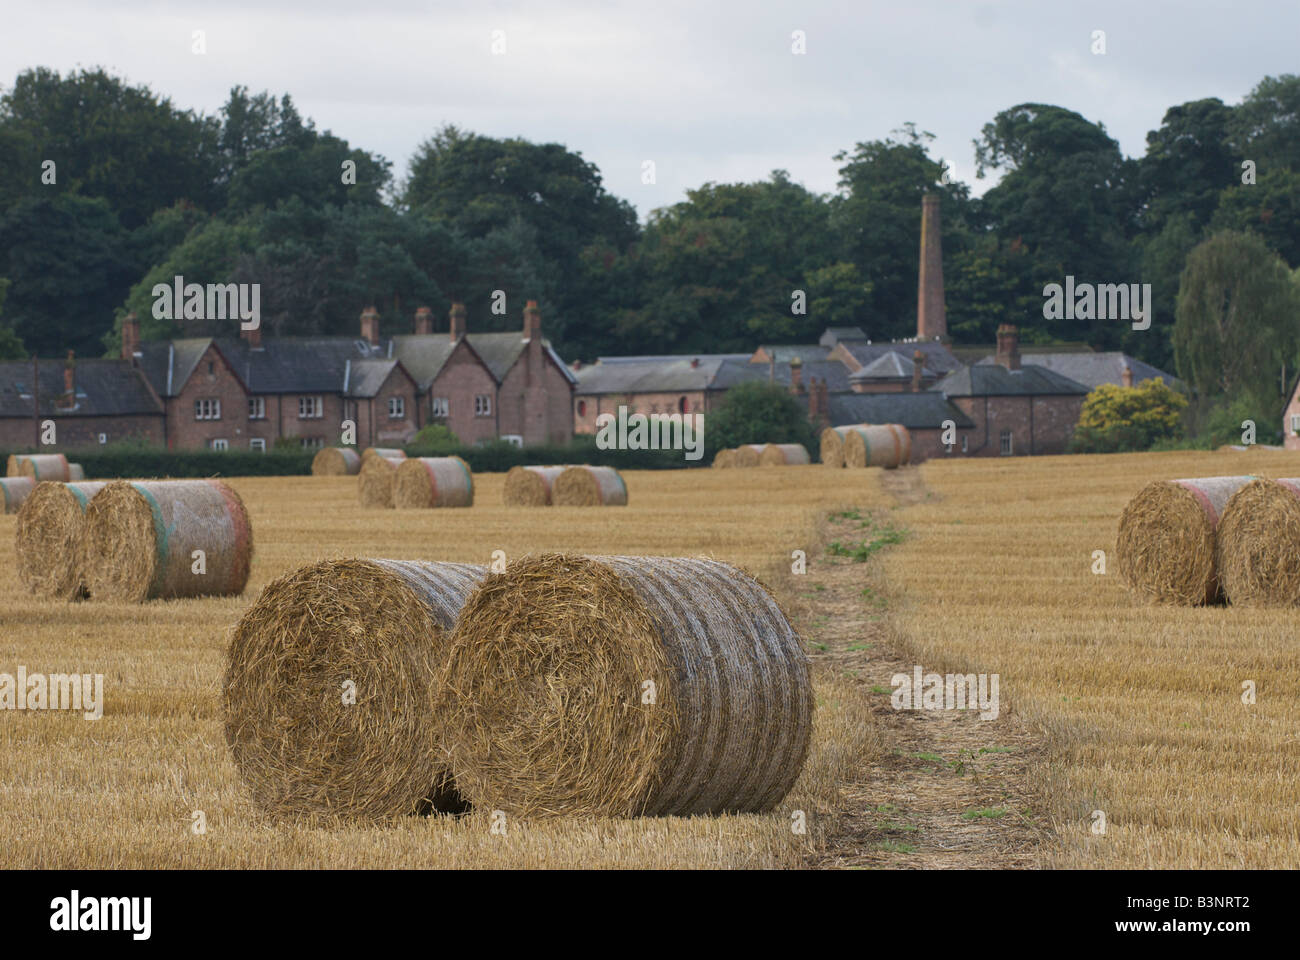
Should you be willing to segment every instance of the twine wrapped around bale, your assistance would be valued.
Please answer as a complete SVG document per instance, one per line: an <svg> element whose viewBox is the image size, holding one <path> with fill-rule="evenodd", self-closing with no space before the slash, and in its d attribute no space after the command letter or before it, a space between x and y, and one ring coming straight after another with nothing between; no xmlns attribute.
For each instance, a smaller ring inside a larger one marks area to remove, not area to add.
<svg viewBox="0 0 1300 960"><path fill-rule="evenodd" d="M1276 480L1256 479L1243 486L1233 494L1224 508L1217 532L1218 568L1224 594L1229 603L1246 606L1300 606L1300 478L1285 478Z"/></svg>
<svg viewBox="0 0 1300 960"><path fill-rule="evenodd" d="M220 480L210 480L118 481L107 484L89 503L85 515L84 566L86 585L93 600L140 602L147 600L213 595L230 596L242 593L249 575L253 550L252 529L240 496Z"/></svg>
<svg viewBox="0 0 1300 960"><path fill-rule="evenodd" d="M765 587L730 565L701 558L543 556L524 558L488 578L466 603L453 635L439 717L459 792L478 807L504 810L518 817L682 815L770 811L788 793L803 765L810 738L814 702L807 659L797 635Z"/></svg>
<svg viewBox="0 0 1300 960"><path fill-rule="evenodd" d="M16 454L9 457L7 463L7 472L9 476L20 476L30 478L38 482L48 480L67 482L70 478L70 466L64 454Z"/></svg>
<svg viewBox="0 0 1300 960"><path fill-rule="evenodd" d="M313 458L311 469L313 475L326 476L335 476L358 475L362 464L362 457L354 449L345 447L327 447L319 451Z"/></svg>
<svg viewBox="0 0 1300 960"><path fill-rule="evenodd" d="M568 467L555 479L553 487L553 503L559 506L595 506L626 505L628 501L626 485L618 471L613 468L604 466L577 465Z"/></svg>
<svg viewBox="0 0 1300 960"><path fill-rule="evenodd" d="M735 460L733 465L738 468L745 468L756 467L760 465L762 449L766 444L744 444L737 448Z"/></svg>
<svg viewBox="0 0 1300 960"><path fill-rule="evenodd" d="M433 810L456 811L464 807L451 782L431 707L449 646L451 628L464 602L486 573L485 567L456 563L347 559L314 563L273 581L239 621L230 644L222 691L225 736L241 778L260 808L275 817L337 816L377 821Z"/></svg>
<svg viewBox="0 0 1300 960"><path fill-rule="evenodd" d="M912 450L912 443L909 429L899 424L888 424L887 426L896 434L898 439L899 453L898 465L906 465L910 463Z"/></svg>
<svg viewBox="0 0 1300 960"><path fill-rule="evenodd" d="M69 463L69 482L83 482L86 478L84 467L78 463Z"/></svg>
<svg viewBox="0 0 1300 960"><path fill-rule="evenodd" d="M555 480L569 467L565 466L515 466L508 471L505 478L503 494L503 502L507 505L533 507L551 505L553 501L553 492Z"/></svg>
<svg viewBox="0 0 1300 960"><path fill-rule="evenodd" d="M3 513L8 514L17 513L25 500L34 490L37 482L28 477L12 476L0 479L0 494L3 498Z"/></svg>
<svg viewBox="0 0 1300 960"><path fill-rule="evenodd" d="M397 509L455 507L472 507L474 495L472 474L467 463L459 456L431 458L412 458L401 462L396 471L393 488L393 505Z"/></svg>
<svg viewBox="0 0 1300 960"><path fill-rule="evenodd" d="M729 469L736 466L737 451L733 448L725 448L718 451L712 463L713 468Z"/></svg>
<svg viewBox="0 0 1300 960"><path fill-rule="evenodd" d="M1120 517L1116 551L1120 574L1132 591L1151 601L1191 605L1215 603L1222 596L1217 571L1216 534L1219 520L1231 495L1255 478L1248 476L1234 476L1148 482L1126 506Z"/></svg>
<svg viewBox="0 0 1300 960"><path fill-rule="evenodd" d="M28 590L35 595L66 600L78 599L85 594L83 543L85 512L89 502L106 484L102 482L64 483L47 481L40 483L23 504L18 516L15 543L16 560L19 578Z"/></svg>
<svg viewBox="0 0 1300 960"><path fill-rule="evenodd" d="M391 459L405 459L406 457L404 450L397 448L368 447L362 452L362 460L363 462L373 457L377 457Z"/></svg>
<svg viewBox="0 0 1300 960"><path fill-rule="evenodd" d="M901 444L899 435L888 425L857 425L846 428L843 450L846 466L851 468L872 467L895 468L901 463Z"/></svg>
<svg viewBox="0 0 1300 960"><path fill-rule="evenodd" d="M820 435L819 461L823 465L836 468L841 468L845 466L844 453L844 439L850 428L849 426L826 428Z"/></svg>
<svg viewBox="0 0 1300 960"><path fill-rule="evenodd" d="M806 448L799 444L767 444L763 449L760 455L760 466L806 465L810 463L810 457Z"/></svg>
<svg viewBox="0 0 1300 960"><path fill-rule="evenodd" d="M359 499L362 506L369 508L394 508L393 490L398 468L406 459L373 456L364 459L359 474Z"/></svg>

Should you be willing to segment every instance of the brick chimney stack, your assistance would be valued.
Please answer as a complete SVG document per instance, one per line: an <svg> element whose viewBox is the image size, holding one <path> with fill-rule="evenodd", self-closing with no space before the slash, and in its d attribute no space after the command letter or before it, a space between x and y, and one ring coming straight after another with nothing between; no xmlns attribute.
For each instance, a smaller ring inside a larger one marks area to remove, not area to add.
<svg viewBox="0 0 1300 960"><path fill-rule="evenodd" d="M433 332L433 316L431 308L426 306L422 306L416 309L414 317L414 333L417 335L431 335Z"/></svg>
<svg viewBox="0 0 1300 960"><path fill-rule="evenodd" d="M258 326L252 329L245 330L241 327L240 333L241 337L247 341L251 349L257 350L262 348L260 321Z"/></svg>
<svg viewBox="0 0 1300 960"><path fill-rule="evenodd" d="M64 384L64 391L60 405L65 409L73 409L76 405L75 378L75 353L70 348L67 353L63 374Z"/></svg>
<svg viewBox="0 0 1300 960"><path fill-rule="evenodd" d="M796 356L790 360L790 373L791 377L790 388L790 392L794 394L800 394L804 392L804 386L802 380L802 361L800 357Z"/></svg>
<svg viewBox="0 0 1300 960"><path fill-rule="evenodd" d="M453 343L459 342L466 335L466 309L463 303L454 302L449 312L449 324L450 338Z"/></svg>
<svg viewBox="0 0 1300 960"><path fill-rule="evenodd" d="M136 360L136 354L139 350L140 331L138 318L134 312L130 312L123 318L121 326L121 357L130 361L134 364Z"/></svg>
<svg viewBox="0 0 1300 960"><path fill-rule="evenodd" d="M541 339L541 317L536 300L528 300L524 312L524 321L523 336L525 340Z"/></svg>
<svg viewBox="0 0 1300 960"><path fill-rule="evenodd" d="M1121 378L1123 386L1127 388L1133 387L1133 373L1130 364L1126 360L1122 362Z"/></svg>
<svg viewBox="0 0 1300 960"><path fill-rule="evenodd" d="M997 329L996 362L1008 370L1020 370L1021 362L1018 340L1018 330L1015 325L1007 324L1001 324Z"/></svg>
<svg viewBox="0 0 1300 960"><path fill-rule="evenodd" d="M919 350L915 350L913 356L914 369L912 375L911 392L916 393L921 392L921 387L925 355Z"/></svg>
<svg viewBox="0 0 1300 960"><path fill-rule="evenodd" d="M360 330L361 338L373 346L379 346L379 314L375 306L369 306L362 313L360 319Z"/></svg>
<svg viewBox="0 0 1300 960"><path fill-rule="evenodd" d="M946 341L948 336L945 311L939 202L939 195L927 193L923 198L918 289L917 335L920 340L929 341L937 339Z"/></svg>

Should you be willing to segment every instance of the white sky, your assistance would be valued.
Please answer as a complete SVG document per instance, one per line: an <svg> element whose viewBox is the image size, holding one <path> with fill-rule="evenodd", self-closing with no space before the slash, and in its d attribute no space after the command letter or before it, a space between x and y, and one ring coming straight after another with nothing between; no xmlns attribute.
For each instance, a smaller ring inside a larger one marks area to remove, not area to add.
<svg viewBox="0 0 1300 960"><path fill-rule="evenodd" d="M1234 104L1263 76L1300 72L1300 4L1292 2L1170 2L1166 0L981 2L913 0L842 2L678 2L674 0L395 2L340 0L224 0L216 4L130 0L44 0L4 11L0 45L0 83L9 87L18 71L40 64L61 70L101 65L167 95L179 106L215 113L234 84L292 95L302 113L356 146L387 156L400 178L416 145L447 121L483 134L562 143L599 165L608 189L633 203L641 214L683 198L685 189L704 183L761 179L779 167L814 191L835 189L838 151L886 135L909 119L938 136L932 150L981 193L991 182L974 183L973 140L998 111L1022 102L1057 103L1103 123L1127 155L1140 155L1167 106L1212 95ZM1106 55L1090 53L1093 30L1106 31ZM207 55L191 53L191 33L206 31ZM807 54L791 54L791 33L805 31ZM494 30L505 31L506 54L490 52ZM656 165L656 184L640 182L645 159Z"/></svg>

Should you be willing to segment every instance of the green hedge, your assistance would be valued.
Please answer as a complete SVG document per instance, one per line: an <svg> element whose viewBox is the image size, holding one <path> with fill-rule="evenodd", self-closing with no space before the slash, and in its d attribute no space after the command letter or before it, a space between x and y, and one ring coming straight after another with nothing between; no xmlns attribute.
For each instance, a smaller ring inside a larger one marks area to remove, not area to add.
<svg viewBox="0 0 1300 960"><path fill-rule="evenodd" d="M686 461L683 451L619 450L601 450L596 445L594 437L577 437L572 445L549 445L520 448L503 441L479 446L425 447L410 446L406 448L407 455L413 457L458 456L466 460L473 472L503 472L517 465L552 465L578 463L609 466L628 470L651 469L674 469L696 466L706 466L711 462L708 457L695 461Z"/></svg>

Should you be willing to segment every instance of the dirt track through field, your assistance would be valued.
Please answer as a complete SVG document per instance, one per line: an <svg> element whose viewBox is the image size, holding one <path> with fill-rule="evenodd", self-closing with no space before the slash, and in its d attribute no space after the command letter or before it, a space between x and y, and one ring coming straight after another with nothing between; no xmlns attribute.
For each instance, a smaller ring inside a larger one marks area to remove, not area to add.
<svg viewBox="0 0 1300 960"><path fill-rule="evenodd" d="M914 467L884 473L880 484L898 505L882 512L848 511L830 514L824 526L818 556L812 556L800 596L812 605L799 611L800 621L819 669L838 672L863 687L884 740L884 751L866 760L853 781L843 789L843 806L826 848L813 857L809 865L826 868L1023 868L1041 865L1040 851L1052 840L1044 804L1031 793L1029 770L1047 759L1044 737L1017 716L1007 690L1000 689L1000 713L996 720L981 720L977 710L895 710L891 704L891 677L900 673L911 675L918 661L908 653L907 638L892 623L888 587L873 553L861 561L834 554L892 536L890 531L906 527L906 507L935 499ZM925 673L939 672L939 665L919 663ZM906 542L878 549L906 550Z"/></svg>

